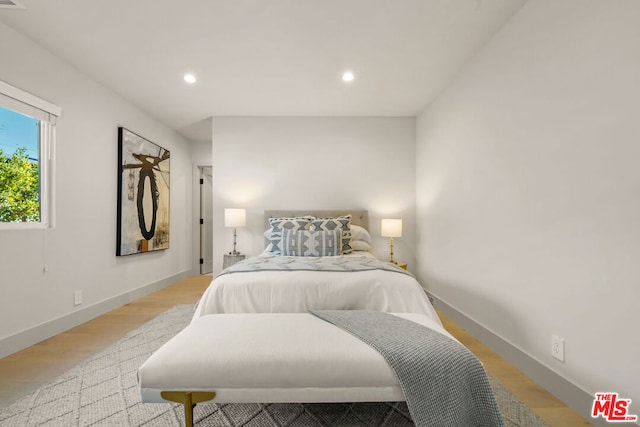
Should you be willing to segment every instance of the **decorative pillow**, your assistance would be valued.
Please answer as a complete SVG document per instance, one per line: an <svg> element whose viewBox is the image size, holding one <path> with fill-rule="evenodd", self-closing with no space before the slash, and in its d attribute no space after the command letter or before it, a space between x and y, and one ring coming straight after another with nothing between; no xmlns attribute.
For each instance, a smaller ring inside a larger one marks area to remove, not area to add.
<svg viewBox="0 0 640 427"><path fill-rule="evenodd" d="M295 217L293 218L270 218L269 221L271 228L265 232L265 236L267 239L268 245L266 251L279 255L282 255L281 241L282 243L282 234L283 230L308 230L313 217Z"/></svg>
<svg viewBox="0 0 640 427"><path fill-rule="evenodd" d="M354 240L352 239L350 243L351 246L354 251L369 251L371 248L370 244L362 240Z"/></svg>
<svg viewBox="0 0 640 427"><path fill-rule="evenodd" d="M271 240L272 228L268 228L268 229L264 231L263 236L264 234L265 248L263 252L264 253L268 253L272 252L273 248L273 245Z"/></svg>
<svg viewBox="0 0 640 427"><path fill-rule="evenodd" d="M350 225L352 234L351 241L353 247L353 242L358 241L362 241L368 243L369 245L372 244L372 238L370 234L366 229L362 227L357 225L352 224Z"/></svg>
<svg viewBox="0 0 640 427"><path fill-rule="evenodd" d="M284 229L281 245L283 256L305 256L312 257L340 255L340 251L342 246L341 242L342 230L322 231L313 231Z"/></svg>
<svg viewBox="0 0 640 427"><path fill-rule="evenodd" d="M324 231L341 230L342 234L342 245L341 254L348 254L353 252L353 248L350 246L351 236L351 232L350 225L351 215L342 216L333 218L317 218L311 221L310 231Z"/></svg>

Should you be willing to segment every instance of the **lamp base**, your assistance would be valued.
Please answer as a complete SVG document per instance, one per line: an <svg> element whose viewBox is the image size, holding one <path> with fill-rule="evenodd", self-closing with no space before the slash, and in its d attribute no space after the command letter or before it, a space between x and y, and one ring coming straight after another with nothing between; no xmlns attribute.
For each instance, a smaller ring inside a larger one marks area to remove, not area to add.
<svg viewBox="0 0 640 427"><path fill-rule="evenodd" d="M231 251L230 250L229 255L236 256L240 255L240 252L236 250L236 242L237 234L237 230L234 226L233 233L233 251Z"/></svg>
<svg viewBox="0 0 640 427"><path fill-rule="evenodd" d="M393 241L393 237L391 237L389 238L390 242L390 257L389 262L393 264L397 264L398 263L394 260L394 256L393 247L394 249Z"/></svg>

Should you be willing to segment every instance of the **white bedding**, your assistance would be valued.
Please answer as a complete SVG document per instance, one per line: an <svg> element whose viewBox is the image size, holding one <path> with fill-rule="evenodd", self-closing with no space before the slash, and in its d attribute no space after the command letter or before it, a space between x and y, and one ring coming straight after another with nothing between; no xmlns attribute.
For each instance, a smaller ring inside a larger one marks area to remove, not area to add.
<svg viewBox="0 0 640 427"><path fill-rule="evenodd" d="M205 292L196 309L193 320L208 314L233 313L303 313L312 310L329 310L334 309L357 310L373 310L389 312L425 314L439 324L439 319L420 284L410 275L381 270L369 270L353 272L323 271L261 271L226 274L216 277Z"/></svg>

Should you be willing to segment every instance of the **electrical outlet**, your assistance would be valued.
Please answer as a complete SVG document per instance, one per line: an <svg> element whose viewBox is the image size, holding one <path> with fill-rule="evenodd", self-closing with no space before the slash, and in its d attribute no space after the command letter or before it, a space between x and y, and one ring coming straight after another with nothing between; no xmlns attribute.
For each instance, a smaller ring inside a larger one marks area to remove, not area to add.
<svg viewBox="0 0 640 427"><path fill-rule="evenodd" d="M564 350L565 343L564 339L552 333L551 355L559 361L564 362Z"/></svg>
<svg viewBox="0 0 640 427"><path fill-rule="evenodd" d="M74 292L74 305L76 306L82 304L82 292L81 290L77 290L75 291Z"/></svg>

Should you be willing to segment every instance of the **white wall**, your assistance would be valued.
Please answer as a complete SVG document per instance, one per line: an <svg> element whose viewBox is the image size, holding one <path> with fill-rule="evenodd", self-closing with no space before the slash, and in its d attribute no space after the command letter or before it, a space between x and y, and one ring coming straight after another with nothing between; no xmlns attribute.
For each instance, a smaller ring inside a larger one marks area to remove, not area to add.
<svg viewBox="0 0 640 427"><path fill-rule="evenodd" d="M202 166L210 166L212 161L212 143L209 139L209 141L190 141L191 153L194 164Z"/></svg>
<svg viewBox="0 0 640 427"><path fill-rule="evenodd" d="M117 299L116 306L129 301L128 295L150 284L164 284L168 280L191 272L192 253L191 238L192 177L190 148L184 139L110 91L0 22L1 80L59 105L63 110L63 116L58 119L55 187L56 195L56 225L53 229L24 231L0 230L0 338L3 342L0 356L20 345L30 345L29 339L42 338L42 333L29 333L54 321L59 324L46 333L56 333L60 327L86 320L87 315L77 315L93 306L92 316L109 307L105 302ZM124 257L115 257L116 227L117 150L117 126L124 126L171 151L171 210L170 249L154 253ZM73 307L73 290L83 290L84 304Z"/></svg>
<svg viewBox="0 0 640 427"><path fill-rule="evenodd" d="M394 239L397 258L408 262L411 270L415 264L413 255L415 228L415 118L330 118L216 117L213 121L214 227L214 273L219 272L222 265L222 255L232 249L232 230L224 228L223 210L229 207L246 207L248 227L238 230L238 249L253 256L264 250L264 236L263 210L272 209L368 209L370 217L370 231L375 240L374 252L381 258L388 258L388 240L380 237L380 218L385 217L401 217L405 221L403 238Z"/></svg>
<svg viewBox="0 0 640 427"><path fill-rule="evenodd" d="M528 2L461 73L453 84L417 120L417 220L420 225L417 247L419 277L435 295L589 393L611 390L633 400L632 413L640 413L640 342L637 337L640 320L637 307L640 300L640 86L639 23L640 2L633 0L537 0ZM566 363L562 363L550 357L550 340L552 332L566 339Z"/></svg>

